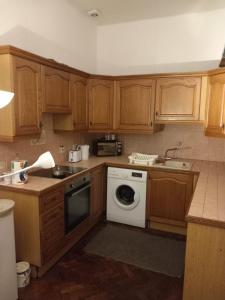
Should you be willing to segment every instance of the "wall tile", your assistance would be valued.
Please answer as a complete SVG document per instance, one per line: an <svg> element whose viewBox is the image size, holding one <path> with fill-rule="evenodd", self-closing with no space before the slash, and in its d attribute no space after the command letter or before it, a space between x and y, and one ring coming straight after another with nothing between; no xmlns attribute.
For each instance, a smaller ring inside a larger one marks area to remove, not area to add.
<svg viewBox="0 0 225 300"><path fill-rule="evenodd" d="M49 150L52 154L56 162L57 163L61 163L66 160L68 156L68 152L71 148L72 144L76 143L80 144L84 144L90 142L90 138L88 134L83 134L81 138L81 133L68 133L54 134L53 128L52 115L48 114L43 114L43 127L45 131L46 137L46 143L42 145L37 145L31 146L30 143L31 137L27 138L21 137L16 142L10 143L0 143L0 161L5 161L8 169L10 166L10 161L15 159L17 152L20 159L27 159L31 165L35 161L40 154L44 152ZM59 153L59 145L64 145L65 149L65 153ZM4 169L0 170L4 172Z"/></svg>
<svg viewBox="0 0 225 300"><path fill-rule="evenodd" d="M166 149L177 146L179 142L183 142L183 146L181 150L170 152L170 156L182 158L186 158L203 160L218 161L225 161L225 140L218 138L206 137L204 134L204 130L203 125L166 125L164 130L158 133L151 135L143 135L125 134L121 134L119 137L123 143L124 153L129 154L132 152L141 152L151 154L158 154L163 155Z"/></svg>

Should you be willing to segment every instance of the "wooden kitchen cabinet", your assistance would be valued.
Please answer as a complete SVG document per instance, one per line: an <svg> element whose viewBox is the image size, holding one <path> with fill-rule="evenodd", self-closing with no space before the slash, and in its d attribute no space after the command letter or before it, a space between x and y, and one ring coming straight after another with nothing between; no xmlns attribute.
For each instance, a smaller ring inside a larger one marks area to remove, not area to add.
<svg viewBox="0 0 225 300"><path fill-rule="evenodd" d="M90 79L88 85L88 90L89 112L89 129L94 132L95 130L100 131L112 130L113 126L114 106L113 108L114 100L114 85L113 80Z"/></svg>
<svg viewBox="0 0 225 300"><path fill-rule="evenodd" d="M129 80L121 80L116 82L116 130L127 131L132 131L151 132L154 128L153 124L154 116L155 90L155 80L149 79L131 79Z"/></svg>
<svg viewBox="0 0 225 300"><path fill-rule="evenodd" d="M28 261L32 266L32 272L34 277L40 277L81 238L99 221L101 216L105 210L106 178L106 168L102 166L95 169L91 172L92 182L91 188L90 211L90 216L77 225L73 230L66 234L65 231L65 221L64 201L65 185L63 182L59 185L53 186L45 192L43 191L40 195L35 191L29 190L24 192L23 189L5 189L1 188L0 193L0 198L13 199L15 203L14 215L15 223L16 255L18 261ZM68 178L67 184L71 180Z"/></svg>
<svg viewBox="0 0 225 300"><path fill-rule="evenodd" d="M70 74L61 70L52 67L42 66L42 85L43 89L42 108L42 112L55 113L71 113L71 105L69 87L70 89Z"/></svg>
<svg viewBox="0 0 225 300"><path fill-rule="evenodd" d="M40 64L21 58L7 54L0 56L0 69L5 71L0 73L0 89L13 91L15 94L11 103L0 111L0 140L12 141L16 136L27 135L32 135L40 133L40 112L41 90L41 68Z"/></svg>
<svg viewBox="0 0 225 300"><path fill-rule="evenodd" d="M83 77L71 74L70 79L70 98L72 109L72 114L62 114L64 115L58 114L54 115L54 130L73 131L82 131L88 129L88 114L87 91L87 79Z"/></svg>
<svg viewBox="0 0 225 300"><path fill-rule="evenodd" d="M147 211L147 217L150 222L157 222L162 224L166 224L178 226L186 226L185 217L193 192L193 175L176 172L158 171L151 171L149 174L148 185L149 189L147 203L148 207Z"/></svg>
<svg viewBox="0 0 225 300"><path fill-rule="evenodd" d="M208 103L207 117L205 133L207 136L224 137L225 135L225 100L225 73L220 74L214 75L209 78L208 93L208 99L207 103Z"/></svg>
<svg viewBox="0 0 225 300"><path fill-rule="evenodd" d="M65 246L64 239L64 189L62 188L58 188L48 193L43 195L39 200L40 220L40 232L41 254L42 264L45 264Z"/></svg>
<svg viewBox="0 0 225 300"><path fill-rule="evenodd" d="M0 196L7 199L13 199L15 203L14 215L15 225L15 230L16 252L17 260L23 260L27 261L31 264L40 268L46 264L63 248L64 226L64 186L53 188L40 196L34 193L24 193L19 190L18 191L2 190L0 192Z"/></svg>
<svg viewBox="0 0 225 300"><path fill-rule="evenodd" d="M165 122L166 123L176 121L182 121L180 122L189 121L199 121L204 118L204 107L205 103L204 98L205 94L203 90L201 95L202 81L201 77L172 77L170 78L163 78L157 79L156 90L155 118L155 121L161 123ZM204 84L203 89L207 90L206 89L204 79Z"/></svg>
<svg viewBox="0 0 225 300"><path fill-rule="evenodd" d="M105 210L106 204L105 205L106 199L106 179L105 168L101 167L99 167L91 173L92 182L91 183L91 214L92 218L97 218L101 216Z"/></svg>

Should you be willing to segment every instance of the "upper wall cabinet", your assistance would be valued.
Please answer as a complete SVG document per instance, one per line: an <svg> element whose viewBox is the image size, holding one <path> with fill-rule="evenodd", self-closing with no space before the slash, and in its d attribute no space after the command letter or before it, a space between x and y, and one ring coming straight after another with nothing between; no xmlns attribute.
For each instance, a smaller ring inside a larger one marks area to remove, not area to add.
<svg viewBox="0 0 225 300"><path fill-rule="evenodd" d="M151 79L131 79L129 80L121 80L116 82L116 114L115 118L116 126L116 130L127 131L135 131L148 132L153 131L154 108L155 94L155 81Z"/></svg>
<svg viewBox="0 0 225 300"><path fill-rule="evenodd" d="M95 130L99 131L112 130L113 126L113 114L114 110L113 106L114 96L114 84L112 80L90 79L88 85L88 90L89 112L89 129L95 131Z"/></svg>
<svg viewBox="0 0 225 300"><path fill-rule="evenodd" d="M70 84L70 74L61 70L45 66L42 66L42 76L43 92L43 96L42 111L50 113L71 113L71 107L69 90Z"/></svg>
<svg viewBox="0 0 225 300"><path fill-rule="evenodd" d="M208 90L208 111L206 125L205 134L209 136L213 136L224 137L225 135L225 72L224 74L220 74L216 75L210 77L209 81Z"/></svg>
<svg viewBox="0 0 225 300"><path fill-rule="evenodd" d="M83 77L77 76L72 74L70 78L70 97L72 108L72 114L62 114L64 115L58 114L54 115L54 129L57 130L74 131L78 131L87 130L88 126L88 114L87 91L87 79Z"/></svg>
<svg viewBox="0 0 225 300"><path fill-rule="evenodd" d="M162 78L157 80L156 93L155 121L161 123L166 123L176 121L189 121L187 122L204 120L205 106L205 94L203 90L201 94L202 81L202 77L172 77L170 78ZM204 85L206 80L203 80Z"/></svg>
<svg viewBox="0 0 225 300"><path fill-rule="evenodd" d="M11 55L5 54L0 56L0 89L14 91L15 95L11 103L0 111L0 140L12 141L15 136L26 135L31 135L40 133L40 112L41 90L41 68L40 64L21 58Z"/></svg>

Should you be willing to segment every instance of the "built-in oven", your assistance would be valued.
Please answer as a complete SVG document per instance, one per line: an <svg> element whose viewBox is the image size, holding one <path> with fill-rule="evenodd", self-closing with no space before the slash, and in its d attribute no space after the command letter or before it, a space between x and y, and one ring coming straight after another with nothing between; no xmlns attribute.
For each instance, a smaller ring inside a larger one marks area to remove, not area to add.
<svg viewBox="0 0 225 300"><path fill-rule="evenodd" d="M66 185L65 190L65 232L66 234L73 230L76 226L89 217L90 213L90 202L91 182L91 178L89 174L87 175L78 177L78 178L71 182Z"/></svg>

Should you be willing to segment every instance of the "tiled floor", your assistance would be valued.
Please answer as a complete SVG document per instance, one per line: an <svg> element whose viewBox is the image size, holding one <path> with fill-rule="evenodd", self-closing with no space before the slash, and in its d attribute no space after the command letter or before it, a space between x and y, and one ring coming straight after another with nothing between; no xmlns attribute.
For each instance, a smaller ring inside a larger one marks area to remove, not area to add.
<svg viewBox="0 0 225 300"><path fill-rule="evenodd" d="M83 299L94 300L101 300L105 299L116 300L130 300L134 299L147 300L182 300L182 279L173 278L157 273L137 268L133 266L101 257L84 253L83 248L88 240L96 233L102 225L96 228L82 240L68 253L44 276L38 280L32 280L32 283L26 288L20 291L20 300L79 300Z"/></svg>

